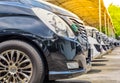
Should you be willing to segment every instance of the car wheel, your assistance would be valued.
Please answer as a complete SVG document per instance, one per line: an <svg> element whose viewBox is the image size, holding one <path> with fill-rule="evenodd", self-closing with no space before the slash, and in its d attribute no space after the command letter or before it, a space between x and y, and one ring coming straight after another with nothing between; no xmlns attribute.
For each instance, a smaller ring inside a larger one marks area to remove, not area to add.
<svg viewBox="0 0 120 83"><path fill-rule="evenodd" d="M41 56L35 48L29 44L25 42L17 40L10 40L8 41L7 41L0 43L0 83L42 83L44 78L44 67L43 62Z"/></svg>

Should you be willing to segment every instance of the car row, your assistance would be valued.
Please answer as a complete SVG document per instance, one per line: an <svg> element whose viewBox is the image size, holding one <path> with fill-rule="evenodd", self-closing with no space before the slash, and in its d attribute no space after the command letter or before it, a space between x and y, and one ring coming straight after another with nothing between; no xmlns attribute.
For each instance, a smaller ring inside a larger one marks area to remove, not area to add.
<svg viewBox="0 0 120 83"><path fill-rule="evenodd" d="M108 38L105 34L101 33L95 28L89 26L85 26L81 19L74 14L64 9L44 1L40 0L0 0L0 82L3 83L42 83L49 80L53 80L72 77L80 75L87 72L91 69L91 61L95 58L100 56L102 52L106 53L107 52L116 46L119 46L119 42L117 40L110 38Z"/></svg>
<svg viewBox="0 0 120 83"><path fill-rule="evenodd" d="M95 58L99 58L103 55L109 52L115 48L117 46L119 46L119 41L112 37L109 37L105 34L101 32L99 32L99 30L94 27L88 26L86 26L86 30L88 35L88 40L90 44L92 52L91 55L91 60L94 60Z"/></svg>

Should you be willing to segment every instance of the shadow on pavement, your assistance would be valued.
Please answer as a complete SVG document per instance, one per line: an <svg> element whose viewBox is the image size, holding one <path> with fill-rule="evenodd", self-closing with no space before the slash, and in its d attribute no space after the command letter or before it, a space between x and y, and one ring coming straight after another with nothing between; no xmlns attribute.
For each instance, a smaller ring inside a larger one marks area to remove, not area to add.
<svg viewBox="0 0 120 83"><path fill-rule="evenodd" d="M94 60L91 62L106 62L110 60L99 59L101 60Z"/></svg>
<svg viewBox="0 0 120 83"><path fill-rule="evenodd" d="M61 80L60 81L50 82L47 83L92 83L88 81L78 80Z"/></svg>
<svg viewBox="0 0 120 83"><path fill-rule="evenodd" d="M92 63L92 66L105 66L107 64L103 64L99 63L101 64L97 63Z"/></svg>
<svg viewBox="0 0 120 83"><path fill-rule="evenodd" d="M101 72L101 70L97 69L92 69L88 72L86 73L89 74L93 74Z"/></svg>

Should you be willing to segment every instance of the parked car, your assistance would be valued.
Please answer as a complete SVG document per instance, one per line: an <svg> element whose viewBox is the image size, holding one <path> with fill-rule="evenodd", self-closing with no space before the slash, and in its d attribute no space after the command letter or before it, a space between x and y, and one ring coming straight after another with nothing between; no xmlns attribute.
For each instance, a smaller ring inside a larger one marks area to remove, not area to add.
<svg viewBox="0 0 120 83"><path fill-rule="evenodd" d="M103 34L105 33L99 32L101 40L101 49L102 55L106 54L109 50L109 43L107 35Z"/></svg>
<svg viewBox="0 0 120 83"><path fill-rule="evenodd" d="M120 42L118 42L120 41L114 38L113 43L114 41L114 46L117 47L118 47Z"/></svg>
<svg viewBox="0 0 120 83"><path fill-rule="evenodd" d="M114 43L115 39L112 37L108 37L109 41L109 45L111 50L113 50L115 47Z"/></svg>
<svg viewBox="0 0 120 83"><path fill-rule="evenodd" d="M86 28L88 36L88 40L90 44L92 51L92 60L94 60L96 58L100 57L101 53L101 40L99 32L96 28L89 26L84 27Z"/></svg>
<svg viewBox="0 0 120 83"><path fill-rule="evenodd" d="M117 40L117 47L119 47L120 45L120 40Z"/></svg>
<svg viewBox="0 0 120 83"><path fill-rule="evenodd" d="M78 17L73 14L61 8L53 6L48 3L43 1L31 0L1 0L0 3L0 82L3 83L35 83L42 83L44 79L48 78L48 76L50 80L54 80L63 78L67 78L75 76L77 76L84 73L87 69L87 65L90 64L90 61L89 46L87 39L87 38L83 24L80 21ZM71 21L70 20L71 19L75 19L75 22ZM65 17L70 17L69 20ZM84 42L80 41L82 40L86 42Z"/></svg>
<svg viewBox="0 0 120 83"><path fill-rule="evenodd" d="M83 54L86 59L86 61L84 67L86 70L86 72L90 70L91 68L91 63L90 65L91 59L91 51L88 40L86 30L84 27L84 25L82 21L81 21L79 17L69 11L57 6L47 2L39 0L28 0L27 2L24 0L20 0L24 2L24 4L32 6L31 5L34 7L37 7L42 8L49 11L54 13L64 20L70 27L74 33L76 37L77 41L77 43L78 41L81 47L80 50L81 52L79 53ZM51 76L49 77L51 77L55 78L54 77L53 75ZM79 49L78 47L77 49ZM68 57L70 57L69 55ZM84 63L84 60L83 61ZM56 79L56 76L55 77Z"/></svg>

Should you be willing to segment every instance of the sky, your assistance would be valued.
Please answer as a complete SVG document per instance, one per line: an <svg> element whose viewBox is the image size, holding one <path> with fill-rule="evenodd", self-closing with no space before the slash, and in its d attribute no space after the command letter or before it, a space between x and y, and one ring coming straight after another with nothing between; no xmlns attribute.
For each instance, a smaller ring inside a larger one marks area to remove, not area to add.
<svg viewBox="0 0 120 83"><path fill-rule="evenodd" d="M112 4L120 6L120 0L104 0L105 6L108 7L112 2Z"/></svg>

